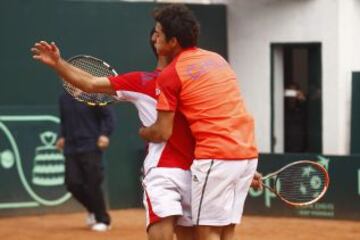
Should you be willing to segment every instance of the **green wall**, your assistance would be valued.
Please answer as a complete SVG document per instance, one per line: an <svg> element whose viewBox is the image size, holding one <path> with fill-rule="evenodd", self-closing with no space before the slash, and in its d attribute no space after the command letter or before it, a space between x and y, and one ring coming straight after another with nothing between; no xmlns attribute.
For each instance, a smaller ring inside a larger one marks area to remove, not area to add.
<svg viewBox="0 0 360 240"><path fill-rule="evenodd" d="M359 154L360 152L360 107L359 109L360 101L360 72L353 72L352 75L352 91L351 112L351 146L350 150L352 154Z"/></svg>
<svg viewBox="0 0 360 240"><path fill-rule="evenodd" d="M154 24L151 15L154 3L135 3L104 1L68 1L46 0L1 0L0 5L0 51L2 55L0 67L0 116L19 116L21 120L3 118L0 122L11 132L18 146L21 160L28 163L21 166L16 162L10 169L0 165L0 214L13 214L18 211L7 204L12 202L29 203L32 198L24 186L24 182L29 181L29 187L41 193L45 190L32 185L31 178L34 156L34 149L42 144L38 135L45 131L56 131L57 123L46 121L31 122L23 120L30 116L40 117L45 115L58 116L57 100L61 85L55 73L31 59L30 49L35 42L41 40L55 41L60 48L64 59L79 54L87 54L101 58L112 64L119 73L135 70L152 70L155 64L155 60L148 44L149 31ZM114 106L117 117L117 127L110 148L106 153L106 171L107 175L106 186L109 203L112 208L119 208L141 206L141 189L139 178L144 152L144 145L137 133L140 126L135 108L131 104L123 103ZM191 5L201 24L201 34L199 46L218 52L227 58L226 7L221 5ZM69 201L59 206L47 206L41 203L35 207L23 205L20 214L52 211L56 208L60 211L70 211L77 207L74 202ZM13 146L2 129L0 129L0 154L7 150L14 151ZM48 187L48 192L59 196L64 193L64 189L57 187L58 192ZM19 170L24 167L25 177L20 181ZM9 161L0 155L0 163ZM3 191L5 183L7 191Z"/></svg>

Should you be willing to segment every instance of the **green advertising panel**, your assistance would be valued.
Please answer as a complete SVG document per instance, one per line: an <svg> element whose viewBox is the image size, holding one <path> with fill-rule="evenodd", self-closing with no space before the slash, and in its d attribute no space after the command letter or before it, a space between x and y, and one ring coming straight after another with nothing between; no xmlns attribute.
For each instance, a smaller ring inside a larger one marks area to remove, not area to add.
<svg viewBox="0 0 360 240"><path fill-rule="evenodd" d="M4 112L12 112L0 108L0 179L1 183L0 200L0 211L1 215L11 214L18 209L22 209L21 213L44 212L51 207L53 212L59 212L70 211L79 207L71 200L71 194L67 192L64 186L64 175L65 167L63 154L55 148L55 144L57 137L59 118L49 109L42 111L33 109L31 114L25 113L31 109L27 108L22 114L1 114ZM44 208L39 211L40 206Z"/></svg>
<svg viewBox="0 0 360 240"><path fill-rule="evenodd" d="M245 211L246 214L257 215L282 216L305 217L348 219L360 219L360 156L329 156L302 154L261 154L259 164L259 172L266 174L274 171L291 162L298 160L312 160L321 164L328 170L330 178L330 185L326 194L320 201L310 206L297 208L288 206L277 198L275 194L266 189L260 190L251 189L249 193L249 197L246 204ZM271 181L270 178L265 181Z"/></svg>

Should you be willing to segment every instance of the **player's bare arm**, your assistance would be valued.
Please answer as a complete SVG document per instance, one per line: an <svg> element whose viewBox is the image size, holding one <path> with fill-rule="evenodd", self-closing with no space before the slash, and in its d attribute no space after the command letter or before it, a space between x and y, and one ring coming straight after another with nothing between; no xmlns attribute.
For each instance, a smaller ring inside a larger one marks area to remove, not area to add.
<svg viewBox="0 0 360 240"><path fill-rule="evenodd" d="M171 111L158 111L158 115L157 119L155 123L149 127L144 127L139 129L139 134L144 140L152 142L163 142L168 140L172 134L173 126L173 124L175 113Z"/></svg>
<svg viewBox="0 0 360 240"><path fill-rule="evenodd" d="M59 49L54 42L50 43L43 41L35 43L31 50L33 54L33 58L50 67L63 79L78 88L86 92L93 93L104 93L108 94L115 95L115 91L113 90L109 80L105 77L95 77L88 73L84 71L73 66L65 61L61 56Z"/></svg>

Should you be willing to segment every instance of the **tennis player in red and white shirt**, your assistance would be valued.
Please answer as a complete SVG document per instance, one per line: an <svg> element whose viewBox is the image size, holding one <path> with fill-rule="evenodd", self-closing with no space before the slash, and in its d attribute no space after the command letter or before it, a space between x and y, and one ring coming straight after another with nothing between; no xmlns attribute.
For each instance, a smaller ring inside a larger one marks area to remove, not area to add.
<svg viewBox="0 0 360 240"><path fill-rule="evenodd" d="M148 143L148 152L144 162L144 172L145 176L143 181L144 193L144 203L147 214L147 224L148 226L166 217L173 216L179 216L176 221L183 226L192 226L191 217L190 195L191 183L191 174L189 170L193 160L194 145L194 141L187 123L183 115L177 111L175 118L175 128L172 135L167 142L153 143ZM117 95L119 100L131 102L136 106L141 121L144 126L149 126L154 123L157 117L156 105L157 103L157 97L155 93L156 79L161 71L157 70L153 72L133 72L113 77L109 77L111 84Z"/></svg>
<svg viewBox="0 0 360 240"><path fill-rule="evenodd" d="M144 171L145 175L143 180L144 194L144 204L146 209L148 238L153 240L162 239L172 240L175 232L178 240L189 240L193 239L192 230L191 207L190 203L191 193L191 174L189 170L193 160L194 146L194 141L187 123L183 115L176 113L174 124L176 128L167 142L149 143L147 156L144 161ZM157 105L156 83L156 79L160 72L160 70L166 66L167 62L166 57L159 57L158 62L158 69L153 72L136 72L128 73L112 77L96 77L71 65L61 58L60 51L54 42L50 43L45 41L41 41L34 44L32 49L34 59L37 60L53 69L61 78L85 92L104 93L111 95L116 95L119 100L131 102L135 105L138 111L140 120L145 127L149 126L154 123L157 118L156 103Z"/></svg>

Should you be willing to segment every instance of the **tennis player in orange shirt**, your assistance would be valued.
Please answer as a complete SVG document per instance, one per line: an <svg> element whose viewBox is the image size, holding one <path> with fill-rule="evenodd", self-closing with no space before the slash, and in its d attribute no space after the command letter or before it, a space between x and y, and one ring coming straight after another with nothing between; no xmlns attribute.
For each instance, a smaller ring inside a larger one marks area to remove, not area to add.
<svg viewBox="0 0 360 240"><path fill-rule="evenodd" d="M154 18L156 22L156 48L159 55L168 56L174 60L163 70L157 80L159 97L157 106L158 114L157 121L149 127L140 129L139 133L144 139L155 142L165 141L172 135L174 114L178 110L184 114L189 124L196 142L195 153L195 159L191 167L192 177L192 214L193 222L196 226L197 238L203 240L229 240L234 239L235 225L240 223L244 204L250 185L256 172L258 153L255 140L254 120L247 110L239 89L237 77L227 62L220 55L196 47L199 30L199 25L195 17L189 9L183 5L173 4L160 7L154 11Z"/></svg>

